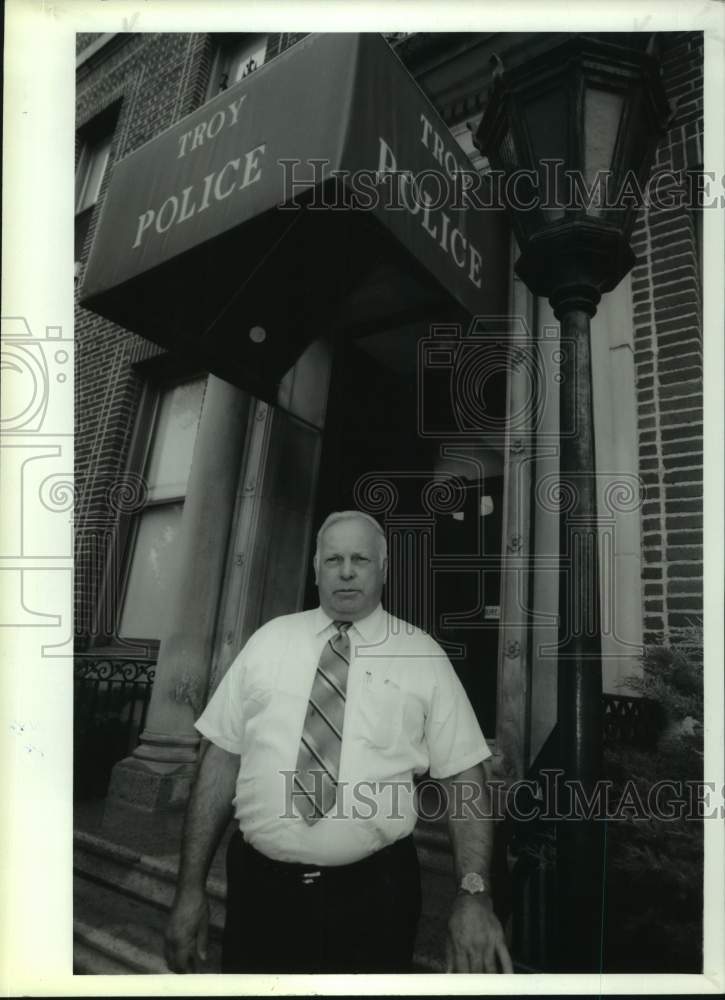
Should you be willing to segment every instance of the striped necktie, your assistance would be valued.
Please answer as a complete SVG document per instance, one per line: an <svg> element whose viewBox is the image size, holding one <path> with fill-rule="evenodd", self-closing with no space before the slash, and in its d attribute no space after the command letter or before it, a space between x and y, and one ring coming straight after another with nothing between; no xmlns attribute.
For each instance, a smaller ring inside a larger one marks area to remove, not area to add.
<svg viewBox="0 0 725 1000"><path fill-rule="evenodd" d="M299 813L311 825L331 810L336 801L348 672L350 657L350 641L347 632L352 623L337 621L332 623L337 630L323 648L314 679L308 704L297 762L295 805Z"/></svg>

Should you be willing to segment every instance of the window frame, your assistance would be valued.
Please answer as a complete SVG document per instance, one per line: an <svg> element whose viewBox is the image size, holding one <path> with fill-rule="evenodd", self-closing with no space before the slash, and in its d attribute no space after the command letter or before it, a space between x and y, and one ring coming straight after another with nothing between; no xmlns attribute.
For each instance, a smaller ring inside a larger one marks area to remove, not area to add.
<svg viewBox="0 0 725 1000"><path fill-rule="evenodd" d="M240 48L248 41L264 39L264 56L261 63L239 79L244 79L269 61L269 53L271 38L270 33L221 33L212 35L214 47L213 52L213 58L205 100L209 100L228 89L236 83L230 83L228 79L229 70L235 59L235 50ZM227 79L223 81L226 73Z"/></svg>
<svg viewBox="0 0 725 1000"><path fill-rule="evenodd" d="M115 151L116 129L120 115L121 99L117 100L76 130L76 155L74 201L74 260L76 279L84 262L84 251L94 212L102 200L104 189L115 160ZM100 147L105 147L105 161L94 200L79 209L90 175L90 169L93 163L93 151Z"/></svg>
<svg viewBox="0 0 725 1000"><path fill-rule="evenodd" d="M128 517L118 579L118 597L115 622L117 638L123 644L142 645L158 649L162 638L121 634L122 613L127 596L134 554L143 515L146 511L161 507L170 507L181 502L182 510L188 494L188 483L184 493L158 499L149 499ZM187 375L169 376L153 384L151 397L147 402L147 409L143 416L143 426L137 421L137 426L142 432L136 442L136 475L144 476L156 438L159 414L165 394L182 385L200 381L205 382L207 376L194 373ZM200 411L203 406L204 386Z"/></svg>
<svg viewBox="0 0 725 1000"><path fill-rule="evenodd" d="M109 556L97 598L92 632L88 646L97 654L135 655L139 658L156 659L162 638L120 635L121 616L127 592L135 544L143 511L185 500L189 489L182 496L148 501L132 512L118 514L112 529L114 535L112 552ZM199 380L208 380L209 374L205 369L188 367L175 362L178 360L162 355L132 365L143 381L129 446L127 460L121 477L143 477L151 452L163 394L178 385ZM99 628L109 594L113 595L112 608L112 634Z"/></svg>

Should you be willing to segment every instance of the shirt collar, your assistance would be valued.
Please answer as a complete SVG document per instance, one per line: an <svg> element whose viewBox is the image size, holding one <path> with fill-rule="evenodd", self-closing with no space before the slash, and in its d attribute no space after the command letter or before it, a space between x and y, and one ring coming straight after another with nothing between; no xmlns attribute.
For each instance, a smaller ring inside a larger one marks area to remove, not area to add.
<svg viewBox="0 0 725 1000"><path fill-rule="evenodd" d="M365 618L353 623L351 631L356 630L364 642L371 643L378 639L383 630L385 612L381 603ZM319 635L333 625L333 619L319 606L314 612L313 623L315 634Z"/></svg>

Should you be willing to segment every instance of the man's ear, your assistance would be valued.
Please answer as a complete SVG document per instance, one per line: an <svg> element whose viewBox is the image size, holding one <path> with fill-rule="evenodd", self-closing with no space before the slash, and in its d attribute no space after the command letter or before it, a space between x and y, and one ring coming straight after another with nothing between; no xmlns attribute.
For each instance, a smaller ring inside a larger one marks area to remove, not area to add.
<svg viewBox="0 0 725 1000"><path fill-rule="evenodd" d="M313 567L315 583L317 585L319 585L319 560L317 554L313 559Z"/></svg>
<svg viewBox="0 0 725 1000"><path fill-rule="evenodd" d="M382 569L383 583L387 582L388 566L388 558L389 557L385 556L383 562Z"/></svg>

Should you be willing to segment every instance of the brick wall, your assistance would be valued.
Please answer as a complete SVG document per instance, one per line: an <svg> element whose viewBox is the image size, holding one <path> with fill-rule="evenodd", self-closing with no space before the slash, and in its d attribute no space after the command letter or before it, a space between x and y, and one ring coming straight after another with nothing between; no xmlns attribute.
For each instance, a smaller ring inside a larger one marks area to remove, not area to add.
<svg viewBox="0 0 725 1000"><path fill-rule="evenodd" d="M78 306L75 321L76 365L75 375L76 397L75 471L76 479L76 571L75 586L76 636L81 647L96 628L103 633L119 603L113 588L104 596L103 581L115 582L123 554L119 543L121 518L137 509L140 495L136 478L123 475L144 382L133 364L162 352L158 347ZM204 34L119 34L81 67L77 80L76 127L80 132L111 107L117 111L110 162L117 161L199 106L205 100L214 51L212 37ZM108 170L84 245L78 282L79 287L110 175ZM301 34L270 35L268 59L305 36ZM81 51L101 36L91 34L77 35L77 51Z"/></svg>
<svg viewBox="0 0 725 1000"><path fill-rule="evenodd" d="M75 331L76 351L76 633L81 641L96 627L103 631L110 621L94 623L106 569L111 559L119 564L118 532L121 516L134 512L140 494L133 478L123 478L143 382L131 363L158 352L158 348L90 312L77 307ZM174 34L156 35L130 34L83 73L77 84L77 126L81 129L113 104L118 110L110 162L124 156L187 113L202 101L208 73L210 46L207 36ZM85 263L110 174L109 170L88 233L81 261ZM113 589L107 596L107 619L117 603Z"/></svg>
<svg viewBox="0 0 725 1000"><path fill-rule="evenodd" d="M640 214L632 244L639 261L632 274L640 468L647 494L641 510L644 558L643 583L645 642L674 636L702 616L702 318L696 211L688 204L672 208L654 206ZM670 102L677 102L675 117L657 152L656 169L695 170L702 166L703 109L702 90L702 37L700 33L674 33L665 37L662 59L665 88ZM673 185L670 189L672 196L679 194Z"/></svg>

